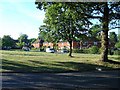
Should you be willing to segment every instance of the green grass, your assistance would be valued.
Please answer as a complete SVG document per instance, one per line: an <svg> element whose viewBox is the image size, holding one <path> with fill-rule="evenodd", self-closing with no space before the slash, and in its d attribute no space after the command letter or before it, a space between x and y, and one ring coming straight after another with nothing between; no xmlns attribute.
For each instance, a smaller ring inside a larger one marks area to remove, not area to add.
<svg viewBox="0 0 120 90"><path fill-rule="evenodd" d="M97 70L95 69L99 67L102 68L104 70L120 68L120 65L118 64L112 64L105 62L107 63L100 62L99 59L100 55L96 54L77 54L73 53L73 56L75 57L68 57L68 55L66 54L57 54L53 53L39 52L35 52L17 51L10 51L0 50L0 52L2 56L2 69L0 71L3 72L59 72L76 71L88 71ZM109 56L109 59L120 62L119 61L119 59L117 55L112 55L114 56Z"/></svg>

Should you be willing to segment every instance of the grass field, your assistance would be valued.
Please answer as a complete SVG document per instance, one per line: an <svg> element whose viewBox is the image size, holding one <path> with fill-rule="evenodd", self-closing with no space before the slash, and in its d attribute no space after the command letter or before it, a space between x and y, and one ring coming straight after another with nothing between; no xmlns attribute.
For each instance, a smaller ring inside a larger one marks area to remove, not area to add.
<svg viewBox="0 0 120 90"><path fill-rule="evenodd" d="M118 64L112 64L105 62L107 63L100 62L99 59L100 55L96 54L77 54L73 53L73 58L67 56L69 55L65 54L47 53L45 52L35 52L17 51L10 51L0 50L0 51L2 58L1 57L2 63L2 70L1 68L0 72L59 72L74 71L78 71L80 72L85 71L89 71L96 70L96 68L101 68L103 70L113 69L120 68L120 65ZM120 62L118 56L116 55L112 55L114 56L109 56L109 59Z"/></svg>

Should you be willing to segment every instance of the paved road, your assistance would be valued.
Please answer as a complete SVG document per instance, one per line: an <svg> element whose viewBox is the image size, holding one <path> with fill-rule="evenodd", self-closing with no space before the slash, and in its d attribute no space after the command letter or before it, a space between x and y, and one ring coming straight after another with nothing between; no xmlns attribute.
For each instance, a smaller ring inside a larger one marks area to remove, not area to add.
<svg viewBox="0 0 120 90"><path fill-rule="evenodd" d="M69 90L71 89L88 88L105 88L105 90L112 88L119 88L120 82L120 72L116 71L104 71L98 72L100 71L96 71L94 72L71 73L2 73L2 88L13 88L11 89L18 88L28 88L39 89L43 90L43 89L47 88L46 90L51 88L51 90L56 89L54 90L59 89Z"/></svg>

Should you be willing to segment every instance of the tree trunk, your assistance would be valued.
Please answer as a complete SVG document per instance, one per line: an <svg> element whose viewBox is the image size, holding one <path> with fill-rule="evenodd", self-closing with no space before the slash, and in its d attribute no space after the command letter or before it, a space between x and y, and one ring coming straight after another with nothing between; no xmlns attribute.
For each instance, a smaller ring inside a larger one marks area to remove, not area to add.
<svg viewBox="0 0 120 90"><path fill-rule="evenodd" d="M108 32L107 31L103 31L102 34L102 41L101 45L102 47L101 60L104 62L108 61L108 39L107 35L108 37Z"/></svg>
<svg viewBox="0 0 120 90"><path fill-rule="evenodd" d="M101 44L102 50L101 56L101 60L104 62L108 61L108 36L109 26L108 28L109 22L109 11L107 3L105 3L104 11L103 20L103 25L102 29L103 28L102 35L102 39L101 42L102 40Z"/></svg>
<svg viewBox="0 0 120 90"><path fill-rule="evenodd" d="M72 57L72 41L69 41L70 47L70 49L69 56Z"/></svg>

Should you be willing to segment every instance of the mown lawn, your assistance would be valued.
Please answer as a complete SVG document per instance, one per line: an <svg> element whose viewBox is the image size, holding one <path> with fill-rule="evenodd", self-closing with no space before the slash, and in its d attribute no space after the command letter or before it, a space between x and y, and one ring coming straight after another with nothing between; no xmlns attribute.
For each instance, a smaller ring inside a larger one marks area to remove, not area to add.
<svg viewBox="0 0 120 90"><path fill-rule="evenodd" d="M35 52L17 51L10 51L0 50L0 51L2 58L1 57L2 65L2 70L1 68L0 72L61 72L74 71L78 71L80 72L85 71L89 71L96 70L96 68L101 68L103 70L115 69L120 68L120 65L118 64L112 64L105 62L107 63L100 62L99 59L100 55L96 54L79 54L73 53L73 58L67 56L69 55L65 54L47 53L45 52ZM109 59L119 62L120 62L119 60L120 58L116 55L112 55L114 56L109 56Z"/></svg>

